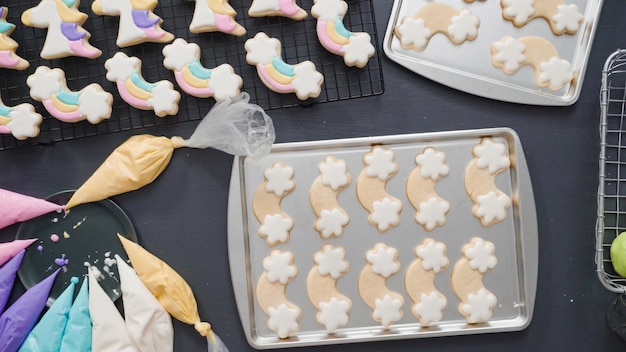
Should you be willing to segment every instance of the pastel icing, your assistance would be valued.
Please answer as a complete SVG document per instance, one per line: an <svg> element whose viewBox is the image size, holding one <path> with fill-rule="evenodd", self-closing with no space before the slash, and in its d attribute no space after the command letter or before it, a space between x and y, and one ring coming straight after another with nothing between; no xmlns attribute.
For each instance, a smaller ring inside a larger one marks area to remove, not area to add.
<svg viewBox="0 0 626 352"><path fill-rule="evenodd" d="M328 302L319 302L320 310L318 317L320 323L324 324L327 331L332 332L338 328L347 324L349 320L349 312L351 308L351 302L344 300L337 299L336 297L331 297Z"/></svg>
<svg viewBox="0 0 626 352"><path fill-rule="evenodd" d="M425 149L423 153L418 154L415 159L416 164L420 166L421 172L421 176L426 179L426 178L430 178L433 180L438 180L439 178L447 175L449 171L449 167L445 161L446 155L443 151L439 151L429 147Z"/></svg>
<svg viewBox="0 0 626 352"><path fill-rule="evenodd" d="M280 197L286 192L292 190L295 186L293 179L294 171L292 167L288 166L284 166L279 163L275 163L272 167L265 170L264 175L267 181L266 188L266 192L273 192L276 196Z"/></svg>
<svg viewBox="0 0 626 352"><path fill-rule="evenodd" d="M20 70L26 69L29 65L28 61L16 55L15 52L18 47L18 43L14 40L10 38L11 33L15 30L15 25L6 21L8 10L7 6L0 6L0 68L6 68Z"/></svg>
<svg viewBox="0 0 626 352"><path fill-rule="evenodd" d="M267 237L266 241L270 244L283 243L289 239L289 235L294 223L293 219L289 217L285 217L280 214L275 214L271 215L266 215L262 224L259 230L260 233Z"/></svg>
<svg viewBox="0 0 626 352"><path fill-rule="evenodd" d="M300 20L306 17L307 15L305 11L297 5L295 0L253 0L248 13L251 17L268 16L280 16L289 17L296 20Z"/></svg>
<svg viewBox="0 0 626 352"><path fill-rule="evenodd" d="M345 258L346 254L344 249L341 247L335 247L328 245L314 255L314 261L318 266L319 275L330 275L333 279L337 279L347 271L348 267L348 263Z"/></svg>
<svg viewBox="0 0 626 352"><path fill-rule="evenodd" d="M222 0L195 0L195 7L193 16L189 28L192 33L196 33L217 31L238 36L244 35L247 31L234 20L236 13L234 9L229 5L228 1Z"/></svg>
<svg viewBox="0 0 626 352"><path fill-rule="evenodd" d="M267 274L267 277L270 283L278 282L284 286L289 280L297 275L297 269L295 265L291 264L293 260L293 255L289 252L284 252L279 250L275 250L271 252L270 256L266 257L263 262L263 267Z"/></svg>
<svg viewBox="0 0 626 352"><path fill-rule="evenodd" d="M42 116L36 112L34 108L31 104L25 103L11 107L5 106L0 97L0 134L12 134L16 139L21 140L36 137L40 131L40 125L42 121Z"/></svg>
<svg viewBox="0 0 626 352"><path fill-rule="evenodd" d="M506 147L503 143L495 142L489 139L484 139L482 143L474 147L473 151L477 158L478 158L477 163L478 168L483 169L488 168L489 173L493 174L503 169L510 167L510 159Z"/></svg>
<svg viewBox="0 0 626 352"><path fill-rule="evenodd" d="M343 232L343 227L349 223L349 217L343 212L339 208L334 208L330 210L323 209L321 210L319 219L315 222L315 229L320 231L322 238L329 238L333 236L340 236Z"/></svg>
<svg viewBox="0 0 626 352"><path fill-rule="evenodd" d="M400 270L400 265L397 259L398 252L395 248L383 246L377 246L376 248L367 252L366 258L371 267L372 272L381 276L387 278L396 273Z"/></svg>
<svg viewBox="0 0 626 352"><path fill-rule="evenodd" d="M497 259L494 254L495 250L495 246L491 242L485 241L481 239L477 239L473 242L473 246L470 246L465 249L464 254L469 260L469 264L472 269L477 270L481 273L485 273L485 272L494 268L497 263Z"/></svg>
<svg viewBox="0 0 626 352"><path fill-rule="evenodd" d="M21 19L24 24L31 27L42 28L47 28L47 34L40 56L45 59L53 59L71 56L76 56L90 58L96 58L100 56L102 52L91 45L88 41L91 35L82 26L88 16L78 10L78 0L72 3L68 3L58 0L41 0L38 5L25 11L22 15Z"/></svg>
<svg viewBox="0 0 626 352"><path fill-rule="evenodd" d="M402 209L402 203L397 200L393 200L385 196L382 200L373 202L373 210L371 214L371 219L376 225L380 231L384 231L388 229L392 226L399 224L400 220L400 213Z"/></svg>
<svg viewBox="0 0 626 352"><path fill-rule="evenodd" d="M431 240L423 245L416 248L416 254L422 261L422 266L425 271L431 270L435 273L439 273L441 269L447 267L449 264L449 260L445 253L446 251L446 246L442 243Z"/></svg>
<svg viewBox="0 0 626 352"><path fill-rule="evenodd" d="M420 302L414 305L412 309L416 315L420 316L423 324L427 324L440 321L443 316L443 310L447 305L447 299L444 297L439 295L437 292L433 291L428 294L422 293L421 296Z"/></svg>
<svg viewBox="0 0 626 352"><path fill-rule="evenodd" d="M347 171L347 167L345 161L340 159L336 159L331 157L326 157L325 161L320 164L319 167L321 178L322 184L331 187L334 191L348 184L349 182Z"/></svg>
<svg viewBox="0 0 626 352"><path fill-rule="evenodd" d="M468 303L462 304L461 308L462 312L468 315L468 322L475 323L486 321L491 317L491 310L495 307L497 300L495 296L485 289L481 289L475 294L468 294Z"/></svg>
<svg viewBox="0 0 626 352"><path fill-rule="evenodd" d="M297 332L299 329L299 325L298 321L300 314L300 310L289 308L288 304L283 303L276 307L269 307L268 310L269 314L268 325L272 330L276 331L280 338L286 338L290 336L292 332Z"/></svg>
<svg viewBox="0 0 626 352"><path fill-rule="evenodd" d="M403 301L386 294L382 299L375 299L375 308L372 314L372 317L377 320L380 320L382 325L385 327L389 327L392 323L397 321L401 319L403 315L402 312Z"/></svg>
<svg viewBox="0 0 626 352"><path fill-rule="evenodd" d="M366 169L366 173L368 177L378 177L382 181L386 181L391 176L397 172L398 167L394 160L395 156L393 150L388 149L378 146L374 146L371 151L371 152L365 155L364 161L367 166Z"/></svg>

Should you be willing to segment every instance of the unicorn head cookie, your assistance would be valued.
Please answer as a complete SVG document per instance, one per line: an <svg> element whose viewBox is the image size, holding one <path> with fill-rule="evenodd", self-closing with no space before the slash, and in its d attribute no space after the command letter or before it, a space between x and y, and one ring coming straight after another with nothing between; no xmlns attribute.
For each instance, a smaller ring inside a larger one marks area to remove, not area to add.
<svg viewBox="0 0 626 352"><path fill-rule="evenodd" d="M8 12L8 7L1 6L0 9L0 68L8 68L20 70L26 69L29 65L28 61L25 60L15 54L15 51L18 46L17 42L9 37L15 28L15 25L6 21L6 17Z"/></svg>

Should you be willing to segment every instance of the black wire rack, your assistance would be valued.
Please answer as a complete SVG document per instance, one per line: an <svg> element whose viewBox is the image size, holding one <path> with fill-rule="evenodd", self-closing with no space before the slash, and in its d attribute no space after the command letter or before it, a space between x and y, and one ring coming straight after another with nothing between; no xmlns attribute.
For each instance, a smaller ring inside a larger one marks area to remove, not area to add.
<svg viewBox="0 0 626 352"><path fill-rule="evenodd" d="M0 69L0 95L6 106L13 106L22 103L31 103L44 118L39 136L22 141L16 140L12 135L0 134L0 150L35 144L45 144L91 136L201 119L209 110L215 102L213 98L197 98L187 95L176 85L173 73L163 66L162 48L166 44L146 43L119 50L115 43L119 21L118 17L95 15L91 10L91 1L83 1L78 9L90 16L83 26L91 35L89 42L104 53L97 59L70 57L61 59L45 60L40 57L47 30L28 27L21 23L20 17L25 10L38 4L39 0L24 1L10 0L6 5L8 9L7 21L17 26L11 37L19 43L16 53L30 62L30 67L23 71ZM369 33L377 50L365 68L346 67L341 57L328 52L320 45L315 30L317 20L310 15L313 0L302 0L297 3L309 13L306 20L296 21L282 17L270 17L252 18L247 15L251 0L231 0L230 4L238 12L235 20L247 29L246 35L239 37L217 32L195 34L188 31L196 2L184 0L161 0L154 12L163 19L162 28L180 38L198 44L201 48L201 60L204 66L211 68L226 63L232 65L235 71L243 80L242 90L250 94L251 101L268 110L308 105L378 95L384 93L384 85L373 4L373 0L348 1L348 10L343 22L350 31ZM113 115L95 126L86 121L66 123L49 116L41 104L30 97L26 79L40 65L60 68L65 71L68 89L79 90L91 83L97 83L114 96ZM319 98L301 101L293 94L278 94L265 87L257 75L255 67L246 62L245 41L261 31L279 39L282 45L282 56L285 62L293 64L306 60L313 61L325 78ZM159 118L151 111L140 110L130 106L121 99L114 84L106 80L104 62L121 50L130 56L138 56L142 61L142 75L149 83L165 79L171 81L182 95L178 115Z"/></svg>

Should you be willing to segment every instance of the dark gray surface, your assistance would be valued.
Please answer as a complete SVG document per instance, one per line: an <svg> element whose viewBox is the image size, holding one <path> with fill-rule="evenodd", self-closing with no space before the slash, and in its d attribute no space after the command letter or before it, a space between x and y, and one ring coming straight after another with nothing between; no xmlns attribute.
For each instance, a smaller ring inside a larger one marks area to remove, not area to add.
<svg viewBox="0 0 626 352"><path fill-rule="evenodd" d="M622 0L605 0L580 100L571 107L533 107L493 101L459 92L424 79L384 59L386 92L379 96L313 106L272 111L279 142L297 141L506 126L516 130L524 146L534 188L539 226L539 279L535 313L530 327L522 332L487 335L398 341L312 348L306 349L317 351L381 350L412 351L417 350L466 351L547 351L610 351L626 347L606 325L605 310L613 296L601 286L595 274L594 255L594 234L599 144L598 132L600 75L606 57L618 48L626 48L626 3ZM140 191L115 197L114 201L128 213L136 228L140 243L175 268L189 283L195 292L202 318L209 321L232 351L254 350L245 341L232 294L226 247L226 220L229 179L232 157L214 150L181 149L176 151L169 168L155 182ZM112 150L130 136L140 133L189 136L197 123L191 122L130 132L124 132L58 143L50 146L26 147L0 152L0 187L43 198L60 190L76 188L93 172ZM175 322L176 351L203 351L207 343L190 327ZM376 13L381 41L391 7L391 1L377 1ZM10 240L15 235L17 225L0 231L0 241Z"/></svg>

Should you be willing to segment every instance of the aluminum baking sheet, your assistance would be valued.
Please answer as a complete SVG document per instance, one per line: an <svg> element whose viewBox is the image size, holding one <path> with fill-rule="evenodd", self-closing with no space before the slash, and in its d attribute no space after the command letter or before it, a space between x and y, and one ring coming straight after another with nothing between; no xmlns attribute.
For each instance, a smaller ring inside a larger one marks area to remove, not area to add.
<svg viewBox="0 0 626 352"><path fill-rule="evenodd" d="M432 0L395 0L383 44L386 55L392 60L418 74L461 91L497 100L536 105L571 105L579 98L589 55L603 0L566 0L566 4L576 4L584 17L584 22L576 34L553 35L547 21L542 18L533 19L524 26L519 28L515 27L512 22L503 19L501 1L477 1L470 3L460 0L440 0L457 9L466 8L481 19L477 39L456 46L443 34L434 34L424 51L406 50L401 47L398 38L393 34L393 30L405 16L411 16ZM575 76L572 83L556 91L537 86L534 80L533 69L528 65L522 67L510 76L491 64L490 44L500 40L504 35L518 38L526 36L537 36L545 38L553 44L562 59L569 61Z"/></svg>
<svg viewBox="0 0 626 352"><path fill-rule="evenodd" d="M444 132L281 144L274 145L270 156L258 161L243 157L235 157L230 187L228 222L229 259L235 297L244 330L250 345L259 349L454 335L523 330L531 322L536 290L538 254L537 225L533 192L521 144L515 132L506 128L480 130ZM472 203L464 190L463 175L466 166L473 157L471 151L484 135L506 144L513 167L497 176L496 185L514 200L504 221L485 228L471 213ZM459 301L450 287L450 275L453 265L461 256L461 247L475 236L494 242L498 265L484 276L484 284L499 300L488 323L468 325L457 309ZM306 275L313 265L312 256L326 243L345 248L350 269L337 283L338 290L353 301L348 324L332 334L327 334L323 326L316 321L316 309L308 299L306 291ZM387 191L403 203L400 225L382 234L367 221L367 212L358 202L355 189L357 176L363 168L362 157L377 143L394 150L399 172L387 183ZM412 302L404 287L404 271L415 258L414 250L427 236L446 244L450 266L436 276L435 286L449 299L441 321L431 327L423 327L411 313ZM262 261L275 248L293 253L298 275L287 285L286 296L302 310L299 333L292 337L281 339L268 327L267 318L256 301L256 284L263 271ZM404 296L403 318L386 330L371 318L371 310L360 297L357 288L357 276L366 263L365 254L378 243L384 243L398 250L401 270L387 281L388 288ZM451 203L446 225L427 232L413 220L415 212L405 195L405 181L415 166L414 157L428 146L444 151L451 172L437 183L437 193ZM294 220L290 241L270 249L258 234L259 223L252 212L251 200L256 189L264 180L263 172L277 160L293 167L295 190L281 201L282 207ZM316 218L309 202L310 185L318 175L317 165L329 155L345 160L353 182L339 193L338 201L350 216L350 221L341 237L323 240L312 226Z"/></svg>

